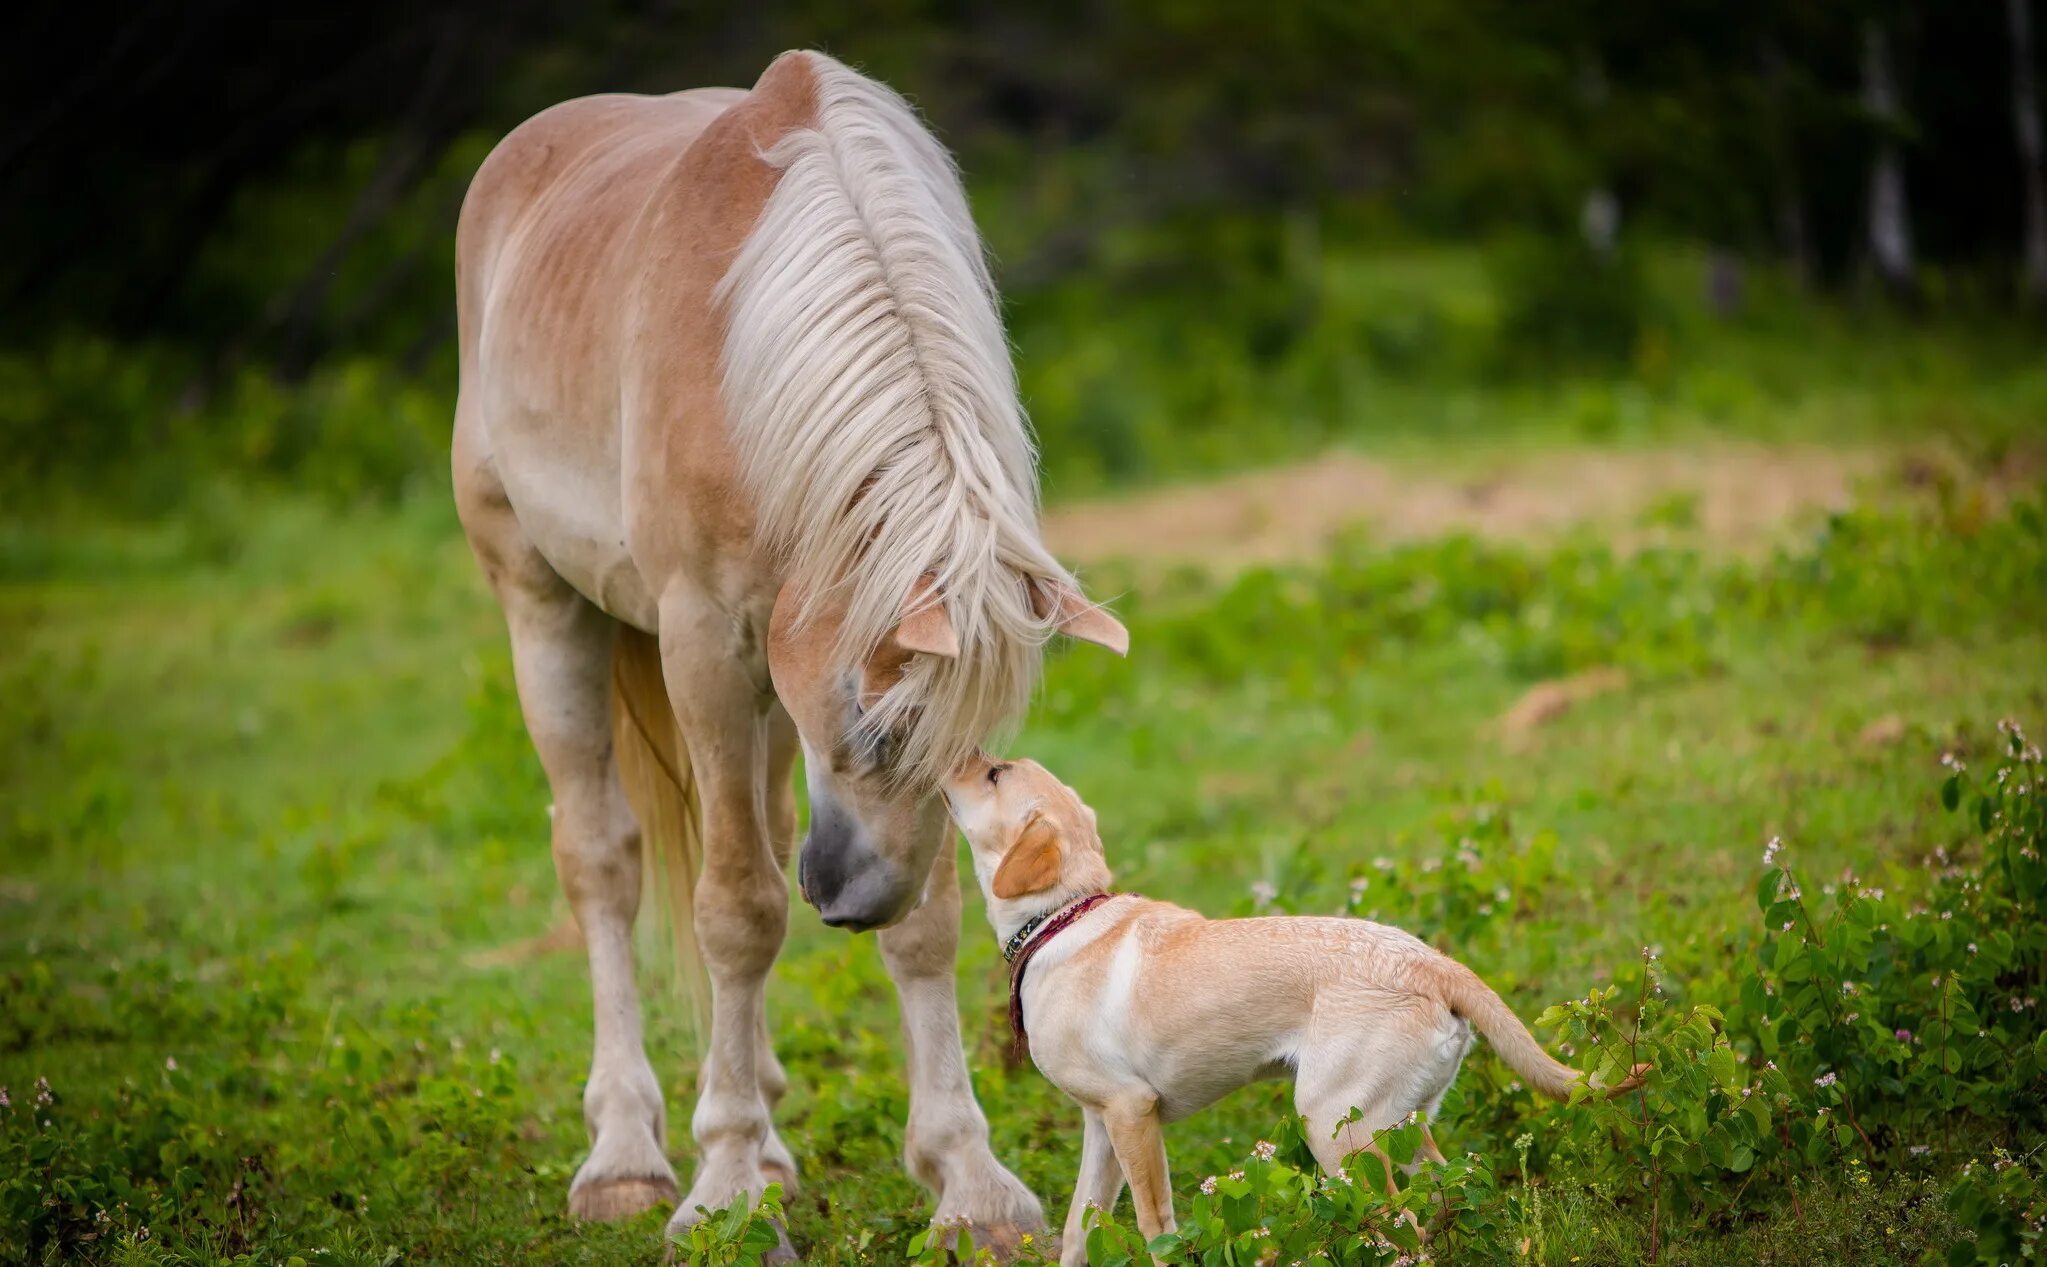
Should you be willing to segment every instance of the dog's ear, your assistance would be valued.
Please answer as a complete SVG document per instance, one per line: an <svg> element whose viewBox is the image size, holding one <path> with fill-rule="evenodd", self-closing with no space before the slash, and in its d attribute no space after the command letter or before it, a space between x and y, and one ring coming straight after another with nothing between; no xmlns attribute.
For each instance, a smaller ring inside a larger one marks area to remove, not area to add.
<svg viewBox="0 0 2047 1267"><path fill-rule="evenodd" d="M992 894L999 899L1012 899L1042 891L1056 884L1060 876L1062 845L1059 829L1049 818L1041 815L1032 819L1003 857L991 884Z"/></svg>

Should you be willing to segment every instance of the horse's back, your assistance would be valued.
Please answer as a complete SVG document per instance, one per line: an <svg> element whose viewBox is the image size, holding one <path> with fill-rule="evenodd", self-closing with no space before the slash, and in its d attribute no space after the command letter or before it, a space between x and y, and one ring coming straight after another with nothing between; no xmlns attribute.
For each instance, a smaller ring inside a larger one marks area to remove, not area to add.
<svg viewBox="0 0 2047 1267"><path fill-rule="evenodd" d="M570 584L614 615L645 628L652 622L653 594L624 551L620 429L617 416L619 365L629 335L621 326L636 279L635 228L679 161L707 126L747 94L732 89L701 89L664 96L604 95L563 102L519 126L493 150L471 183L458 227L457 284L463 403L458 420L458 449L487 460L531 543Z"/></svg>
<svg viewBox="0 0 2047 1267"><path fill-rule="evenodd" d="M467 316L490 297L493 273L516 243L521 255L545 260L550 255L588 256L608 246L616 247L667 171L715 118L749 95L742 89L702 88L667 95L605 94L569 100L539 113L509 133L483 161L465 197L458 228L458 298Z"/></svg>

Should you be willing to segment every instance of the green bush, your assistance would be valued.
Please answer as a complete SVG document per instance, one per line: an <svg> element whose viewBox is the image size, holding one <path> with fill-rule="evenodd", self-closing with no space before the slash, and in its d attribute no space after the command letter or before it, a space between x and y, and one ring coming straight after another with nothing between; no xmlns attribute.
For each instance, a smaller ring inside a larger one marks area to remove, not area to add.
<svg viewBox="0 0 2047 1267"><path fill-rule="evenodd" d="M1627 366L1636 355L1651 313L1650 296L1638 255L1625 246L1610 256L1599 255L1576 234L1551 237L1526 236L1514 238L1495 248L1489 260L1501 308L1496 350L1502 368L1518 374Z"/></svg>

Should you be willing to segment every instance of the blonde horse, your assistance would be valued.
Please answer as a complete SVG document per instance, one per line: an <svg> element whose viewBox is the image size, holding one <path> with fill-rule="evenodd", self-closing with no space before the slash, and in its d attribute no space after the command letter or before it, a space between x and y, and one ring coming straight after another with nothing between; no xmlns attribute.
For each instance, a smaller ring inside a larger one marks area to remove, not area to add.
<svg viewBox="0 0 2047 1267"><path fill-rule="evenodd" d="M961 899L937 780L1026 705L1045 642L1058 631L1125 651L1123 627L1088 602L1039 540L1035 463L981 246L950 158L896 94L818 53L777 58L752 89L583 98L536 115L494 149L468 191L457 238L461 386L453 442L454 488L466 534L507 618L522 712L555 796L552 854L590 958L596 1041L583 1104L592 1146L568 1193L574 1215L620 1218L676 1198L661 1088L644 1052L629 933L640 899L642 838L686 884L677 914L710 980L709 1036L692 1124L700 1159L670 1228L797 1174L769 1116L786 1083L767 1036L763 990L788 922L785 868L796 833L792 769L801 743L811 812L798 870L803 894L831 927L874 930L901 1004L911 1086L905 1164L935 1194L935 1221L968 1223L984 1245L1043 1228L1039 1201L993 1157L963 1057L953 976Z"/></svg>

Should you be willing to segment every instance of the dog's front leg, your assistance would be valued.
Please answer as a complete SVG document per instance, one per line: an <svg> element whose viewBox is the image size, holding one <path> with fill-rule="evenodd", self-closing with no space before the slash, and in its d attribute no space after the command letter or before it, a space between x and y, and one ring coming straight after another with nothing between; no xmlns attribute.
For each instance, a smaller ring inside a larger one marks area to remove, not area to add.
<svg viewBox="0 0 2047 1267"><path fill-rule="evenodd" d="M1063 1234L1061 1264L1065 1267L1086 1267L1086 1215L1090 1206L1102 1209L1104 1219L1111 1218L1124 1183L1123 1169L1116 1156L1105 1121L1099 1111L1084 1107L1084 1134L1078 1179Z"/></svg>
<svg viewBox="0 0 2047 1267"><path fill-rule="evenodd" d="M1130 1186L1138 1226L1147 1241L1176 1229L1157 1097L1147 1089L1109 1099L1102 1114L1116 1157Z"/></svg>

